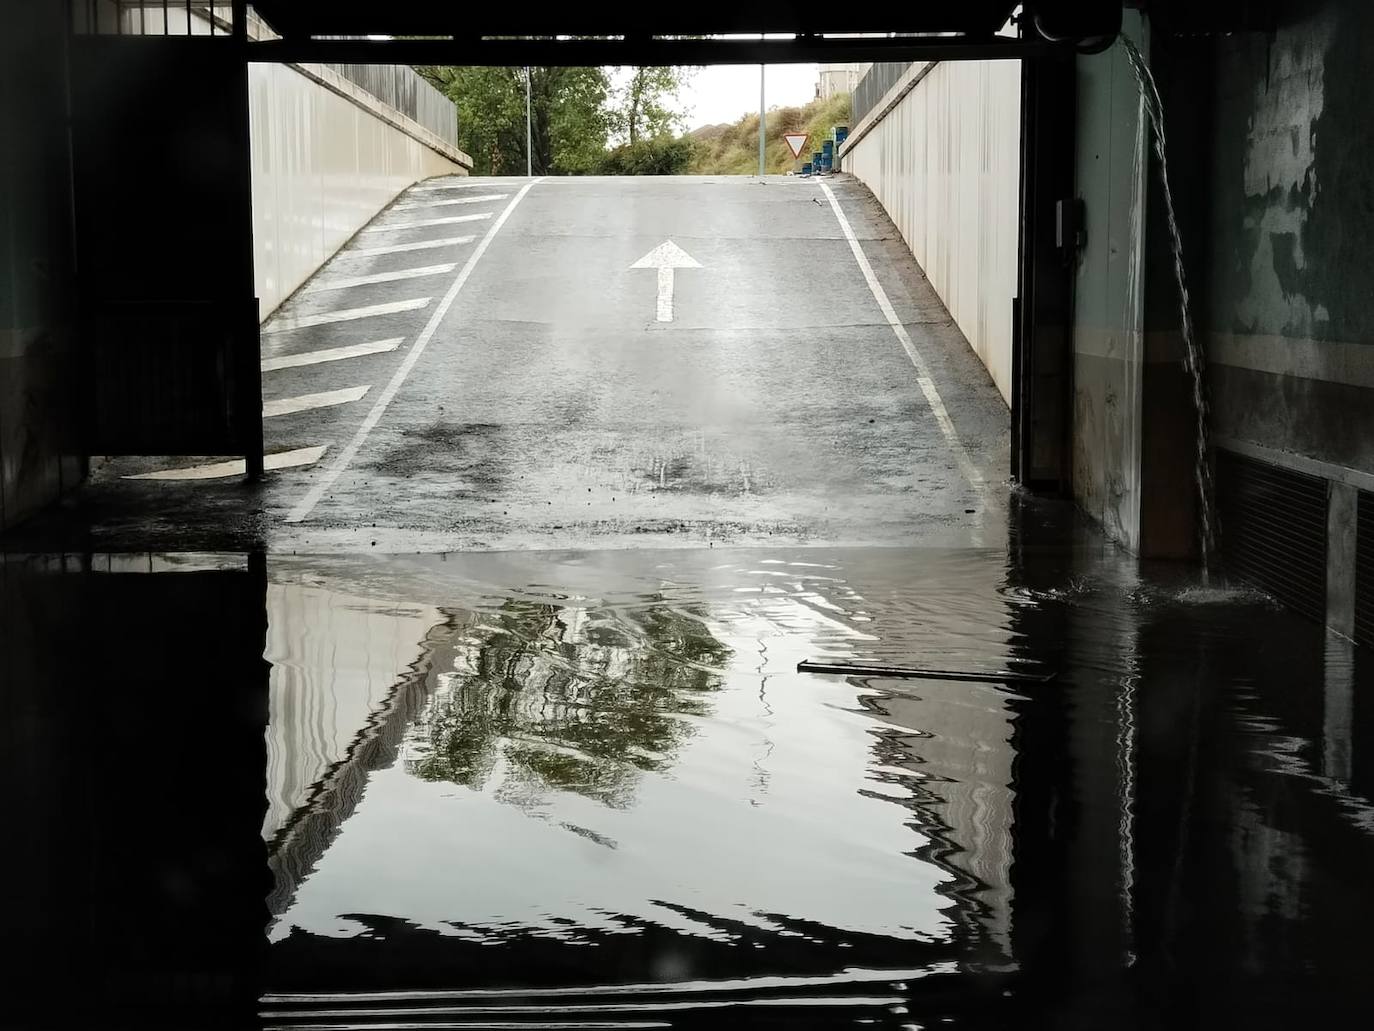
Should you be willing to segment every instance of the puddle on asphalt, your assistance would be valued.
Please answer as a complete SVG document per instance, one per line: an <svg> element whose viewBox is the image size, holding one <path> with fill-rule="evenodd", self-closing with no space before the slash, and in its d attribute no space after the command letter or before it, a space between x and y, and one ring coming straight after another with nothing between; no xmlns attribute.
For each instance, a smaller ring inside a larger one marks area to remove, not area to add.
<svg viewBox="0 0 1374 1031"><path fill-rule="evenodd" d="M1009 1020L1152 1027L1234 1020L1276 1027L1319 997L1332 1009L1353 1001L1374 893L1374 719L1365 657L1251 592L1139 577L1113 555L1087 550L782 550L354 557L15 558L4 566L7 683L62 685L53 699L14 693L29 731L10 757L9 778L48 785L18 808L35 822L43 849L115 857L79 892L52 872L13 925L56 950L64 913L83 948L129 982L220 985L218 999L259 998L267 1026L485 1021L514 1026L695 1026L706 1021L800 1026L1002 1026ZM1048 683L1020 686L798 674L801 659L1055 674ZM103 771L100 820L58 832L46 810L89 811L95 788L62 765L75 756ZM72 668L60 637L83 627L102 675ZM136 798L159 800L153 826ZM100 687L139 682L132 694Z"/></svg>

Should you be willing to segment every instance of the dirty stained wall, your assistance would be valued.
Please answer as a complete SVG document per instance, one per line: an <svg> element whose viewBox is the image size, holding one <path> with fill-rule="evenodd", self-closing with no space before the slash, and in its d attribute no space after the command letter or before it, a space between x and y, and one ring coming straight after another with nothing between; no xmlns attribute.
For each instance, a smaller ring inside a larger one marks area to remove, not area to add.
<svg viewBox="0 0 1374 1031"><path fill-rule="evenodd" d="M1234 485L1221 491L1220 549L1259 548L1245 560L1285 576L1317 578L1329 627L1354 634L1359 491L1374 491L1374 125L1370 120L1368 75L1374 5L1354 0L1278 0L1271 25L1230 26L1234 31L1199 36L1128 15L1126 27L1145 42L1166 112L1170 165L1194 316L1206 358L1212 444L1226 470L1237 453L1271 483L1286 473L1316 477L1317 517L1300 527L1293 512L1227 511ZM1197 491L1193 478L1194 411L1183 356L1178 298L1156 159L1145 150L1146 183L1141 197L1140 108L1119 47L1105 54L1079 58L1077 193L1086 203L1087 239L1076 268L1074 490L1079 503L1116 539L1143 556L1186 557L1197 553ZM1264 521L1261 537L1232 534L1241 518ZM1318 553L1298 574L1294 554Z"/></svg>
<svg viewBox="0 0 1374 1031"><path fill-rule="evenodd" d="M1292 462L1288 454L1324 465L1309 468L1337 480L1374 474L1374 128L1369 81L1374 6L1360 0L1286 1L1272 40L1255 33L1219 41L1216 49L1215 140L1208 187L1212 201L1207 233L1208 303L1204 316L1219 444L1240 449L1265 449L1271 461Z"/></svg>

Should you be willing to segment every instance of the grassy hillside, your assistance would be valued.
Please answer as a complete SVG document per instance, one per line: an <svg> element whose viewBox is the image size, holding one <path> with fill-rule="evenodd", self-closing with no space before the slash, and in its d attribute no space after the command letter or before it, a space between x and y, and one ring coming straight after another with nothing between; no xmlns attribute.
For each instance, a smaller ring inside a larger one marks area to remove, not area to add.
<svg viewBox="0 0 1374 1031"><path fill-rule="evenodd" d="M782 137L785 132L810 132L811 138L803 158L808 159L809 152L819 149L820 140L827 138L834 125L848 125L850 120L850 96L842 92L825 101L815 101L803 107L785 107L768 112L766 124L766 168L769 173L783 173L799 168ZM753 174L757 172L758 160L757 144L758 114L753 114L733 124L704 127L691 133L696 149L689 169L692 174Z"/></svg>

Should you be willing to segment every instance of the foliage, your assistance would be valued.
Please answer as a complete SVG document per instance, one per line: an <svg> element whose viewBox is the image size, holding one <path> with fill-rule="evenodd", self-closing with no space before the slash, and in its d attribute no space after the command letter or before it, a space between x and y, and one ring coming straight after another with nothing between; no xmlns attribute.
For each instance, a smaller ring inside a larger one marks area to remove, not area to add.
<svg viewBox="0 0 1374 1031"><path fill-rule="evenodd" d="M796 169L801 161L795 160L782 137L785 133L805 132L810 134L809 150L818 150L823 139L828 138L835 125L849 125L851 108L849 95L841 92L826 100L818 100L802 107L778 108L768 112L766 125L765 168L770 173L779 174ZM689 171L694 174L754 174L758 167L758 114L745 116L736 123L706 127L691 134L696 147ZM801 160L809 159L805 152Z"/></svg>
<svg viewBox="0 0 1374 1031"><path fill-rule="evenodd" d="M609 81L603 69L536 66L530 70L531 145L533 174L583 174L596 170L604 153L611 121ZM454 102L458 113L458 146L474 158L474 175L518 175L526 172L526 105L524 68L493 67L430 67L417 70Z"/></svg>
<svg viewBox="0 0 1374 1031"><path fill-rule="evenodd" d="M667 134L620 145L605 154L600 166L601 175L663 175L686 174L691 166L695 149L693 142L689 137L673 137Z"/></svg>
<svg viewBox="0 0 1374 1031"><path fill-rule="evenodd" d="M690 77L692 69L669 67L634 67L629 79L617 92L616 103L611 113L613 133L623 136L631 146L646 138L651 139L677 132L681 127L681 114L673 104Z"/></svg>

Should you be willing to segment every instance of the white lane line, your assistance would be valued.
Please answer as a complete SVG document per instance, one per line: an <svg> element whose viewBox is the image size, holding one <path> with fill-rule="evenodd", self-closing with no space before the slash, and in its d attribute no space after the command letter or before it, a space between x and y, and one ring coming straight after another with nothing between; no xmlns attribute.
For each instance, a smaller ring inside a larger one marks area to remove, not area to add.
<svg viewBox="0 0 1374 1031"><path fill-rule="evenodd" d="M365 233L393 231L485 220L492 218L492 212L466 215L452 216L408 222L366 226L360 231Z"/></svg>
<svg viewBox="0 0 1374 1031"><path fill-rule="evenodd" d="M474 235L463 236L422 241L386 246L347 250L340 253L339 258L368 257L436 248L469 243L476 239Z"/></svg>
<svg viewBox="0 0 1374 1031"><path fill-rule="evenodd" d="M269 334L334 323L417 310L428 306L433 297L422 297L349 309L344 309L312 315L296 316L283 316L273 319L262 331Z"/></svg>
<svg viewBox="0 0 1374 1031"><path fill-rule="evenodd" d="M422 201L398 204L391 209L395 211L406 211L424 208L472 204L501 200L507 198L509 194L487 194L443 200Z"/></svg>
<svg viewBox="0 0 1374 1031"><path fill-rule="evenodd" d="M311 293L420 278L452 272L456 267L456 263L447 263L395 271L352 277L342 277L326 278L307 286L303 292Z"/></svg>
<svg viewBox="0 0 1374 1031"><path fill-rule="evenodd" d="M404 336L377 341L325 349L265 359L261 362L261 371L267 372L328 362L393 351L404 341Z"/></svg>
<svg viewBox="0 0 1374 1031"><path fill-rule="evenodd" d="M121 478L140 480L196 480L215 479L246 475L246 467L243 459L139 474L127 475ZM264 455L264 469L271 470L311 465L320 459L327 449L326 445L269 454Z"/></svg>
<svg viewBox="0 0 1374 1031"><path fill-rule="evenodd" d="M268 418L321 408L349 403L360 399L366 395L371 386L365 385L359 387L345 388L324 392L293 396L264 402L263 407L263 417Z"/></svg>
<svg viewBox="0 0 1374 1031"><path fill-rule="evenodd" d="M368 435L381 419L390 403L417 362L463 287L494 238L532 187L542 180L540 176L521 188L492 225L474 250L433 312L400 365L350 442L337 456L331 465L287 516L286 523L299 523L306 519L363 446Z"/></svg>
<svg viewBox="0 0 1374 1031"><path fill-rule="evenodd" d="M885 291L878 280L832 190L828 184L821 182L820 186L826 196L868 286L896 337L902 345L917 372L917 381L965 478L977 490L983 490L984 479L972 461L954 426L931 375L929 366L900 321Z"/></svg>

